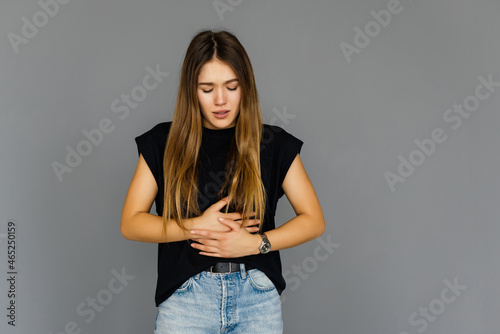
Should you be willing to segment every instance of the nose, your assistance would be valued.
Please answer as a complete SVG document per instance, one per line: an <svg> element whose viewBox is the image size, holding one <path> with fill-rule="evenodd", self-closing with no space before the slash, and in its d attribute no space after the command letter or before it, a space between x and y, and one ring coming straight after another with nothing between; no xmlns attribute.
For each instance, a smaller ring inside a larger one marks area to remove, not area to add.
<svg viewBox="0 0 500 334"><path fill-rule="evenodd" d="M219 88L216 91L215 97L215 101L214 102L217 106L226 104L226 94L224 90L225 89Z"/></svg>

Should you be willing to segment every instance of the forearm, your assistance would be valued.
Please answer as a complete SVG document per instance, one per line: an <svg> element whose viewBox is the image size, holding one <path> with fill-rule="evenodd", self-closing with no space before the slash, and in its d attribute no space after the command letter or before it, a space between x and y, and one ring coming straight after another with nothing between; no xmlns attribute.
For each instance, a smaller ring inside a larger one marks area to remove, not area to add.
<svg viewBox="0 0 500 334"><path fill-rule="evenodd" d="M281 250L282 249L291 248L315 239L322 235L325 228L325 224L323 216L315 216L308 214L300 214L298 215L281 226L275 229L265 232L271 244L271 251Z"/></svg>
<svg viewBox="0 0 500 334"><path fill-rule="evenodd" d="M156 215L144 212L140 212L127 217L122 217L121 230L122 233L125 238L130 240L154 243L162 243L180 241L190 239L194 236L189 232L195 225L196 218L189 219L185 219L185 224L186 230L180 228L174 219L169 219L166 225L166 233L163 235L163 221L161 216Z"/></svg>

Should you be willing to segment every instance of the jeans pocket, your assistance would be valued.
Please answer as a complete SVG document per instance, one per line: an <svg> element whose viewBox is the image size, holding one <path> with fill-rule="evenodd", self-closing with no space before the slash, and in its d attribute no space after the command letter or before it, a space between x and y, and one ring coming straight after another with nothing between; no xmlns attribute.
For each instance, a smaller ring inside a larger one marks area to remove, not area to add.
<svg viewBox="0 0 500 334"><path fill-rule="evenodd" d="M192 283L193 277L189 277L175 292L176 293L181 293L187 291L189 287L190 287Z"/></svg>
<svg viewBox="0 0 500 334"><path fill-rule="evenodd" d="M275 285L274 284L268 277L265 273L257 269L253 269L248 271L248 275L249 281L253 288L254 288L259 291L269 291L275 289Z"/></svg>

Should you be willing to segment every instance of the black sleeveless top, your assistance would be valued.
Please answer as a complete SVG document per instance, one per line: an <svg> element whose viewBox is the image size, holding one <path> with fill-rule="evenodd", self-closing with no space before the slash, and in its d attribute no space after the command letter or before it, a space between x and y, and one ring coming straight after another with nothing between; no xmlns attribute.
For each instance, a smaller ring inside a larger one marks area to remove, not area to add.
<svg viewBox="0 0 500 334"><path fill-rule="evenodd" d="M158 274L155 298L156 307L164 301L185 281L190 277L206 269L219 261L229 261L249 264L262 271L272 280L280 294L285 289L286 283L283 277L279 251L273 251L267 254L261 254L229 259L199 255L197 250L190 246L190 240L158 244ZM275 228L275 215L278 199L282 197L284 193L281 186L288 170L296 156L300 152L303 142L278 126L264 124L261 145L261 176L266 191L267 199L262 231L264 232ZM203 126L202 143L200 150L200 171L198 183L200 193L198 199L198 206L201 212L205 211L208 207L217 202L217 195L224 182L224 171L230 143L235 133L235 127L224 129L210 129ZM163 157L170 127L173 122L163 122L141 135L135 138L139 154L142 154L156 180L159 189L155 201L157 215L162 216L164 203L163 192Z"/></svg>

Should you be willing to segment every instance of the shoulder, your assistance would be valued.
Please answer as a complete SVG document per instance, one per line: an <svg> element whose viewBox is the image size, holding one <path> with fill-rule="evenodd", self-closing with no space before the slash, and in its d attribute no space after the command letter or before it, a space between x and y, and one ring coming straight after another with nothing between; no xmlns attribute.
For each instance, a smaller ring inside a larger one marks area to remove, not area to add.
<svg viewBox="0 0 500 334"><path fill-rule="evenodd" d="M170 129L172 122L173 121L168 121L170 122L162 122L157 124L151 128L148 132L153 133L151 134L162 135L168 133Z"/></svg>
<svg viewBox="0 0 500 334"><path fill-rule="evenodd" d="M165 148L170 128L172 122L163 122L157 124L145 132L135 138L135 142L136 142L140 153L146 156L149 152L150 155L154 155L158 152L163 152Z"/></svg>
<svg viewBox="0 0 500 334"><path fill-rule="evenodd" d="M278 146L287 145L302 145L303 141L281 127L276 125L263 124L263 141L269 143L273 143Z"/></svg>
<svg viewBox="0 0 500 334"><path fill-rule="evenodd" d="M157 124L148 130L137 137L138 138L142 137L143 138L149 137L152 138L157 139L161 139L166 138L169 132L172 123L171 121L169 122L162 122Z"/></svg>

